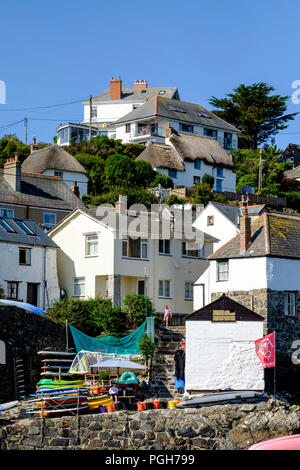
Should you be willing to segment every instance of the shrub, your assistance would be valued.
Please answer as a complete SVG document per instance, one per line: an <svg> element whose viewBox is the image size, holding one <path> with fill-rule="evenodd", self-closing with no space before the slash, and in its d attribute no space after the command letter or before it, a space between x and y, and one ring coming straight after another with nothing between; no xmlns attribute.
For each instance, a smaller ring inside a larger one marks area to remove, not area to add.
<svg viewBox="0 0 300 470"><path fill-rule="evenodd" d="M212 189L214 185L214 177L212 175L205 173L202 178L202 183L207 183Z"/></svg>
<svg viewBox="0 0 300 470"><path fill-rule="evenodd" d="M124 298L123 302L125 306L126 318L127 328L136 328L142 324L145 320L146 316L146 309L148 315L153 313L153 309L152 302L150 298L140 294L129 294Z"/></svg>
<svg viewBox="0 0 300 470"><path fill-rule="evenodd" d="M174 204L180 204L184 205L187 202L185 198L181 198L176 195L172 194L174 195L171 195L167 198L166 203L170 206L172 206Z"/></svg>
<svg viewBox="0 0 300 470"><path fill-rule="evenodd" d="M174 184L172 178L166 175L159 173L157 173L152 184L152 187L156 187L160 184L162 187L163 188L173 188L174 186Z"/></svg>
<svg viewBox="0 0 300 470"><path fill-rule="evenodd" d="M154 352L155 346L151 338L146 335L144 335L140 341L138 343L140 350L147 365L148 365L148 362L149 358L153 356Z"/></svg>

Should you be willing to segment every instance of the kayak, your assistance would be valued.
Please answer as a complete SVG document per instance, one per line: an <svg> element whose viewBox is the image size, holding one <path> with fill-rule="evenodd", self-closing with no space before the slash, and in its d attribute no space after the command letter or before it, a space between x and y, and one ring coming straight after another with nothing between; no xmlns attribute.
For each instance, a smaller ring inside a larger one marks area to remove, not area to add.
<svg viewBox="0 0 300 470"><path fill-rule="evenodd" d="M106 395L103 395L105 396L94 398L92 397L88 399L89 406L91 410L97 409L100 406L105 406L112 403L112 402L111 398Z"/></svg>
<svg viewBox="0 0 300 470"><path fill-rule="evenodd" d="M64 386L67 387L67 386L72 387L81 386L85 383L84 382L83 380L69 380L71 381L65 380L59 380L41 379L37 384L37 386L42 387L44 386L48 388L60 388Z"/></svg>
<svg viewBox="0 0 300 470"><path fill-rule="evenodd" d="M81 404L77 409L77 406L69 408L65 408L49 410L48 409L42 413L40 409L31 409L25 410L29 413L34 413L39 414L39 415L44 417L53 416L61 414L76 413L78 409L79 412L89 410L89 406L88 403L86 404Z"/></svg>
<svg viewBox="0 0 300 470"><path fill-rule="evenodd" d="M69 357L71 356L73 357L77 354L74 352L66 352L52 351L42 350L44 351L39 351L38 354L44 356L58 356Z"/></svg>
<svg viewBox="0 0 300 470"><path fill-rule="evenodd" d="M13 402L9 402L1 404L0 405L0 411L3 411L14 407L18 405L19 403L19 401L11 401Z"/></svg>
<svg viewBox="0 0 300 470"><path fill-rule="evenodd" d="M200 407L217 405L233 403L249 403L259 401L268 401L268 395L264 393L260 392L246 391L225 391L223 392L209 393L205 393L201 396L193 397L188 399L184 399L183 401L177 404L177 408L188 408L192 407L196 408Z"/></svg>
<svg viewBox="0 0 300 470"><path fill-rule="evenodd" d="M287 436L283 437L265 441L252 445L248 450L300 450L300 434L295 434L297 435Z"/></svg>
<svg viewBox="0 0 300 470"><path fill-rule="evenodd" d="M64 406L72 404L79 402L80 404L85 403L87 403L87 397L81 396L76 396L72 395L70 396L61 396L50 398L52 397L47 397L44 399L37 401L36 404L39 408L43 407L46 408L56 406Z"/></svg>

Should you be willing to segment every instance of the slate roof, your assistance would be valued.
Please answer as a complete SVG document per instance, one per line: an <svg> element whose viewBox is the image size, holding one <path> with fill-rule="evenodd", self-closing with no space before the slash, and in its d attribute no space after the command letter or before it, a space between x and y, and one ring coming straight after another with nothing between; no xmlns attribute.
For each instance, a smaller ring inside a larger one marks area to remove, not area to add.
<svg viewBox="0 0 300 470"><path fill-rule="evenodd" d="M278 161L290 161L293 163L294 167L296 167L300 165L300 145L290 143L283 152L279 158Z"/></svg>
<svg viewBox="0 0 300 470"><path fill-rule="evenodd" d="M5 218L0 217L0 242L7 242L28 245L35 245L53 247L57 248L57 245L48 236L34 221L27 219ZM22 221L34 234L28 234L18 225L17 221ZM8 224L9 226L15 232L10 232L2 225L2 221L4 221L4 225Z"/></svg>
<svg viewBox="0 0 300 470"><path fill-rule="evenodd" d="M228 204L215 202L210 202L210 206L211 205L215 207L236 226L239 227L240 223L240 217L242 216L242 212L240 207L238 206L233 206ZM249 216L253 216L258 215L265 209L266 205L262 204L263 205L256 205L248 206L248 212Z"/></svg>
<svg viewBox="0 0 300 470"><path fill-rule="evenodd" d="M284 174L284 176L288 178L295 179L300 178L300 166L298 166L290 170L287 170Z"/></svg>
<svg viewBox="0 0 300 470"><path fill-rule="evenodd" d="M220 298L198 310L189 315L184 319L187 321L213 321L213 310L229 310L236 313L236 321L264 321L264 318L258 314L252 311L230 298L223 294Z"/></svg>
<svg viewBox="0 0 300 470"><path fill-rule="evenodd" d="M56 144L54 144L44 148L34 151L26 158L22 164L22 171L36 173L42 173L46 170L53 169L51 170L56 170L74 172L86 174L85 168L70 154L62 147Z"/></svg>
<svg viewBox="0 0 300 470"><path fill-rule="evenodd" d="M122 93L121 100L125 102L137 102L139 101L143 102L149 100L161 92L165 91L164 96L168 98L179 99L179 95L177 87L152 87L141 90L140 89L136 90L130 89L122 85ZM110 100L110 89L106 89L102 94L93 97L93 102L113 102L118 100ZM89 99L82 102L85 103L89 103Z"/></svg>
<svg viewBox="0 0 300 470"><path fill-rule="evenodd" d="M236 132L240 133L240 131L235 127L201 106L197 104L157 96L150 99L150 100L114 122L112 126L122 123L145 119L145 118L158 116L170 120L179 120L180 122L198 125L206 127L217 128L223 129L230 132ZM177 111L180 107L183 111Z"/></svg>
<svg viewBox="0 0 300 470"><path fill-rule="evenodd" d="M21 181L21 192L15 192L7 182L3 175L4 170L0 168L0 202L10 204L24 204L32 206L56 209L72 210L77 207L84 207L84 205L70 189L60 177L22 172Z"/></svg>
<svg viewBox="0 0 300 470"><path fill-rule="evenodd" d="M153 143L149 144L143 152L138 156L136 160L144 160L148 162L155 168L169 168L184 171L185 169L183 161L192 161L199 159L210 165L226 167L233 170L233 162L232 157L228 155L216 139L200 135L176 131L174 131L169 139L171 144L161 144Z"/></svg>
<svg viewBox="0 0 300 470"><path fill-rule="evenodd" d="M267 256L296 259L300 259L300 217L271 213L265 213L251 223L251 243L245 253L241 253L240 248L240 234L235 237L221 247L208 258L210 259L220 259L243 258Z"/></svg>

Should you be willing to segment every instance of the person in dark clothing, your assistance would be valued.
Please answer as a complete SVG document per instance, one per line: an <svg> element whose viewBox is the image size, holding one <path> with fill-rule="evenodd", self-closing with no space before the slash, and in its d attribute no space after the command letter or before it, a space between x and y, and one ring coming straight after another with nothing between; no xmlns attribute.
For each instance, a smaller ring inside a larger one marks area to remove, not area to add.
<svg viewBox="0 0 300 470"><path fill-rule="evenodd" d="M175 387L177 388L177 392L180 393L184 393L185 381L185 352L182 345L181 345L179 349L175 352L174 358L175 364Z"/></svg>

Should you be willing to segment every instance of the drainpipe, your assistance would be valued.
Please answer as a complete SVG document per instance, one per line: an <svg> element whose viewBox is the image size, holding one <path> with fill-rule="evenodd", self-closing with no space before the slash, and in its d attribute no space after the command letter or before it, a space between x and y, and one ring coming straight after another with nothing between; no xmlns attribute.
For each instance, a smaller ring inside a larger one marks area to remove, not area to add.
<svg viewBox="0 0 300 470"><path fill-rule="evenodd" d="M42 309L45 310L46 300L46 246L44 246L43 249L43 275L42 284L43 288L42 303Z"/></svg>

